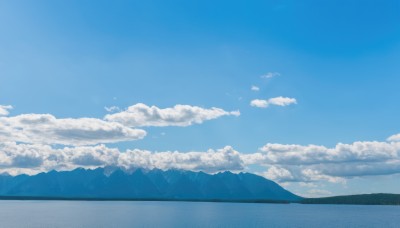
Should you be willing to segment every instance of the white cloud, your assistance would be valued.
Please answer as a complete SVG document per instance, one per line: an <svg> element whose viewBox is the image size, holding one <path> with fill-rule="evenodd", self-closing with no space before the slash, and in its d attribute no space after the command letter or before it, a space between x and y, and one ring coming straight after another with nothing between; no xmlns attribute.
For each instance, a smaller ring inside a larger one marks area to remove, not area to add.
<svg viewBox="0 0 400 228"><path fill-rule="evenodd" d="M271 166L266 172L262 174L264 176L269 179L275 180L279 180L281 182L285 182L292 181L295 179L293 175L289 170L279 167L275 166Z"/></svg>
<svg viewBox="0 0 400 228"><path fill-rule="evenodd" d="M103 145L80 147L67 147L59 149L56 149L48 145L36 144L18 144L14 142L2 142L0 145L0 169L4 172L8 172L12 174L18 174L22 173L31 174L53 170L71 170L80 167L93 168L101 166L112 165L118 164L117 163L120 152L116 149L107 148L107 147Z"/></svg>
<svg viewBox="0 0 400 228"><path fill-rule="evenodd" d="M333 176L325 174L319 170L318 170L311 168L304 168L306 169L302 169L300 173L298 175L298 180L308 182L327 181L333 183L346 183L346 179L343 177L337 176Z"/></svg>
<svg viewBox="0 0 400 228"><path fill-rule="evenodd" d="M269 72L261 76L261 78L268 79L268 78L272 78L278 76L280 76L280 73L276 72Z"/></svg>
<svg viewBox="0 0 400 228"><path fill-rule="evenodd" d="M120 108L116 106L106 107L108 106L104 107L104 109L108 112L115 112L120 111Z"/></svg>
<svg viewBox="0 0 400 228"><path fill-rule="evenodd" d="M147 133L143 130L130 128L118 123L105 121L100 119L92 118L80 118L74 119L72 118L58 119L52 115L48 114L25 114L12 117L0 117L0 141L11 141L27 143L47 144L78 145L90 145L102 143L111 143L123 141L128 141L142 139Z"/></svg>
<svg viewBox="0 0 400 228"><path fill-rule="evenodd" d="M338 143L335 147L331 148L315 145L309 145L305 146L301 145L267 144L260 149L260 152L251 154L243 154L241 157L246 165L250 165L255 164L267 167L268 171L264 175L273 178L278 181L298 181L303 182L326 181L336 183L344 183L347 178L378 175L388 175L400 173L400 142L390 142L364 141L348 144Z"/></svg>
<svg viewBox="0 0 400 228"><path fill-rule="evenodd" d="M287 106L291 104L296 104L297 102L295 98L292 98L279 96L279 97L272 98L268 99L268 103L272 105L283 106Z"/></svg>
<svg viewBox="0 0 400 228"><path fill-rule="evenodd" d="M260 88L254 85L252 85L251 88L252 91L259 91L260 89Z"/></svg>
<svg viewBox="0 0 400 228"><path fill-rule="evenodd" d="M319 170L307 167L307 166L296 167L292 166L287 166L273 165L271 166L266 163L262 164L269 167L267 171L260 174L269 179L271 179L281 183L292 182L308 183L324 181L335 183L346 183L346 179L344 177L332 176L323 173Z"/></svg>
<svg viewBox="0 0 400 228"><path fill-rule="evenodd" d="M237 116L241 115L239 111L228 111L218 108L205 109L197 106L181 105L176 105L171 108L166 108L162 109L155 106L148 106L142 103L138 103L119 113L111 114L106 115L104 119L108 121L117 122L129 127L150 126L155 126L159 127L168 126L187 126L195 124L199 124L207 120L215 119L224 116L228 116L230 115Z"/></svg>
<svg viewBox="0 0 400 228"><path fill-rule="evenodd" d="M400 134L397 134L393 135L387 138L387 141L400 141Z"/></svg>
<svg viewBox="0 0 400 228"><path fill-rule="evenodd" d="M243 170L244 168L243 162L240 157L240 153L236 151L230 146L227 146L218 150L209 150L206 152L188 152L184 153L175 151L176 152L163 152L153 153L149 151L137 150L129 150L121 154L119 161L119 165L128 169L134 167L142 167L150 169L157 168L165 170L170 169L179 169L200 171L211 172L215 172L229 170L234 171Z"/></svg>
<svg viewBox="0 0 400 228"><path fill-rule="evenodd" d="M0 116L5 116L9 115L9 110L13 109L14 108L10 105L0 105Z"/></svg>
<svg viewBox="0 0 400 228"><path fill-rule="evenodd" d="M261 148L263 158L269 163L273 164L292 165L308 165L324 163L362 162L381 162L400 158L400 143L393 142L391 143L374 141L370 142L366 141L367 142L355 142L351 144L345 144L339 143L333 148L328 148L323 146L313 145L304 146L300 145L267 144Z"/></svg>
<svg viewBox="0 0 400 228"><path fill-rule="evenodd" d="M266 100L255 99L251 101L250 104L250 105L254 107L265 108L268 106L268 101Z"/></svg>
<svg viewBox="0 0 400 228"><path fill-rule="evenodd" d="M251 106L261 108L266 108L270 105L283 106L287 106L293 104L297 104L297 102L295 98L293 98L278 96L280 97L277 97L271 98L267 100L257 99L252 100L250 103Z"/></svg>

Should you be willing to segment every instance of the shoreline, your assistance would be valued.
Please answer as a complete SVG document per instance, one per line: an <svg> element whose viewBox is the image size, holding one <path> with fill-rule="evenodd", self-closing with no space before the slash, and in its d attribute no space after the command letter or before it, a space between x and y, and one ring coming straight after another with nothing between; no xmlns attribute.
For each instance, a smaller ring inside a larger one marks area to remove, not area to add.
<svg viewBox="0 0 400 228"><path fill-rule="evenodd" d="M22 200L20 201L29 200L36 200L59 201L144 201L144 202L148 201L171 202L215 202L238 203L260 203L281 204L285 204L296 203L291 201L279 200L267 200L263 199L245 200L236 200L214 199L176 199L154 198L104 198L82 197L53 197L31 196L0 196L0 200Z"/></svg>
<svg viewBox="0 0 400 228"><path fill-rule="evenodd" d="M319 198L304 198L297 201L279 200L257 199L245 199L241 200L227 199L194 199L156 198L118 198L106 197L102 198L96 197L61 197L27 196L0 196L0 200L41 201L39 200L46 201L140 201L147 202L145 201L174 202L203 202L226 203L245 203L268 204L312 204L314 205L319 204L342 205L385 205L400 206L400 194L363 194L359 195L338 196Z"/></svg>

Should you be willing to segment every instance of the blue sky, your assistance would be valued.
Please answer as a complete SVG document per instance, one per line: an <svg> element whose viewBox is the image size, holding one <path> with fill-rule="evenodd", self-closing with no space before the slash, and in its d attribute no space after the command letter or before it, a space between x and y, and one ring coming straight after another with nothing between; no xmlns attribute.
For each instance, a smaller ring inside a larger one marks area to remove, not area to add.
<svg viewBox="0 0 400 228"><path fill-rule="evenodd" d="M229 112L239 110L241 116L229 115L184 127L170 126L162 127L150 126L140 127L148 134L140 140L121 140L117 143L99 142L122 151L133 149L156 151L178 151L182 152L216 150L229 146L243 154L255 153L268 143L305 145L314 144L331 148L340 143L351 144L357 141L366 142L375 141L388 143L387 138L400 132L399 116L400 82L400 2L393 1L184 1L4 1L0 2L0 105L13 105L7 118L24 114L50 114L60 119L87 117L101 119L108 114L104 107L118 106L121 112L131 106L139 103L164 109L180 104L208 109L216 107ZM400 192L400 185L395 183L400 168L389 175L344 176L345 181L282 182L290 190L303 194L329 193L334 194L361 192L368 186L373 191ZM250 102L255 99L266 100L276 97L294 98L297 102L286 106L270 105L266 108L251 107ZM269 163L265 165L248 166L245 170L262 173L271 167ZM261 77L274 72L279 73L271 78ZM44 141L22 143L49 144ZM380 183L376 190L371 187L376 182ZM260 91L252 91L251 86L257 86ZM283 162L275 167L285 168ZM64 145L52 145L58 148Z"/></svg>

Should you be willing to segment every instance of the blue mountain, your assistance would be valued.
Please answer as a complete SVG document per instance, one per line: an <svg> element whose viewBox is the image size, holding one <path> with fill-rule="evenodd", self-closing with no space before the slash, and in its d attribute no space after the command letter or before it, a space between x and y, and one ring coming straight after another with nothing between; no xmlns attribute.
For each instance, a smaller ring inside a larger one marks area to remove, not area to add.
<svg viewBox="0 0 400 228"><path fill-rule="evenodd" d="M52 171L31 176L25 175L12 176L8 175L0 175L0 196L45 197L82 198L127 199L148 199L183 200L187 199L194 200L276 200L295 201L302 198L286 190L274 182L263 177L248 173L242 173L236 174L227 171L215 174L209 174L202 172L197 172L178 170L169 170L165 171L157 169L150 170L138 169L129 172L118 168L105 167L92 170L79 168L71 171Z"/></svg>

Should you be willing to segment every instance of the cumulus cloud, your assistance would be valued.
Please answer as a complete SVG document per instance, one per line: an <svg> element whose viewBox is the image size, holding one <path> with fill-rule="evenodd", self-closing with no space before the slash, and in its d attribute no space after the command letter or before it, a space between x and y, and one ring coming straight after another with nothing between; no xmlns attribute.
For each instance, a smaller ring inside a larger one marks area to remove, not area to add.
<svg viewBox="0 0 400 228"><path fill-rule="evenodd" d="M251 101L250 104L250 105L254 107L265 108L268 106L268 102L267 100L255 99Z"/></svg>
<svg viewBox="0 0 400 228"><path fill-rule="evenodd" d="M0 168L4 171L13 174L19 174L23 173L28 174L34 174L40 172L44 172L52 170L70 170L79 167L84 167L91 168L116 164L120 153L117 149L112 149L102 145L78 147L66 147L59 149L55 149L49 145L35 144L23 144L12 142L2 142L0 145Z"/></svg>
<svg viewBox="0 0 400 228"><path fill-rule="evenodd" d="M173 152L163 152L153 153L149 151L137 150L129 150L121 154L119 162L119 165L129 169L131 167L142 167L150 169L157 168L165 170L170 169L179 169L200 171L211 172L215 172L229 170L233 171L244 170L244 164L240 157L240 153L236 151L230 146L227 146L218 150L209 150L205 152L188 152L184 153L175 151Z"/></svg>
<svg viewBox="0 0 400 228"><path fill-rule="evenodd" d="M381 162L400 158L400 143L392 143L371 141L373 142L365 141L367 142L356 142L349 144L338 143L335 147L331 148L315 145L306 145L308 146L297 145L267 144L261 148L263 158L269 163L273 164L296 165L302 164L303 165L307 165L323 163L363 162Z"/></svg>
<svg viewBox="0 0 400 228"><path fill-rule="evenodd" d="M259 91L260 89L260 88L254 85L252 85L251 88L252 91Z"/></svg>
<svg viewBox="0 0 400 228"><path fill-rule="evenodd" d="M250 103L251 106L261 108L266 108L270 105L283 106L287 106L293 104L297 104L297 100L294 98L284 97L281 96L277 97L271 98L267 100L257 99L252 100Z"/></svg>
<svg viewBox="0 0 400 228"><path fill-rule="evenodd" d="M296 104L297 102L295 98L293 98L278 96L280 97L270 98L268 101L268 103L272 105L283 106L287 106L291 104Z"/></svg>
<svg viewBox="0 0 400 228"><path fill-rule="evenodd" d="M317 145L305 145L267 144L260 149L260 152L241 155L246 165L255 164L264 166L269 169L263 175L282 182L293 181L307 182L320 181L325 181L337 183L344 183L347 178L378 175L387 175L400 173L400 142L389 142L363 141L350 144L339 143L334 147L330 148Z"/></svg>
<svg viewBox="0 0 400 228"><path fill-rule="evenodd" d="M397 134L393 135L387 138L387 141L400 141L400 134Z"/></svg>
<svg viewBox="0 0 400 228"><path fill-rule="evenodd" d="M0 116L5 116L9 115L9 110L13 109L14 108L10 105L0 105Z"/></svg>
<svg viewBox="0 0 400 228"><path fill-rule="evenodd" d="M155 106L149 106L139 103L129 107L124 111L106 115L104 119L108 121L120 123L126 126L134 127L153 126L161 127L168 126L186 126L203 123L205 121L218 118L224 116L240 116L240 111L226 111L222 109L213 107L214 108L207 109L196 106L184 105L176 105L171 108L166 108L162 109Z"/></svg>
<svg viewBox="0 0 400 228"><path fill-rule="evenodd" d="M278 76L280 76L280 73L276 72L269 72L261 76L261 78L268 79L268 78L272 78Z"/></svg>
<svg viewBox="0 0 400 228"><path fill-rule="evenodd" d="M144 130L130 128L115 122L108 122L100 119L92 118L71 118L59 119L49 114L25 114L11 117L0 117L0 141L5 141L42 144L54 144L71 145L75 146L80 145L90 145L102 143L111 143L141 139L147 134Z"/></svg>
<svg viewBox="0 0 400 228"><path fill-rule="evenodd" d="M269 167L267 171L259 174L269 179L271 179L281 183L294 182L306 183L310 183L322 181L326 181L334 183L346 183L345 177L335 176L331 176L322 172L314 167L312 168L305 166L299 165L298 167L294 166L267 165L266 163L263 163L263 165L266 165Z"/></svg>
<svg viewBox="0 0 400 228"><path fill-rule="evenodd" d="M279 182L285 182L294 181L295 179L292 173L288 170L287 169L275 166L271 166L266 172L262 173L262 175L269 179L281 181Z"/></svg>

